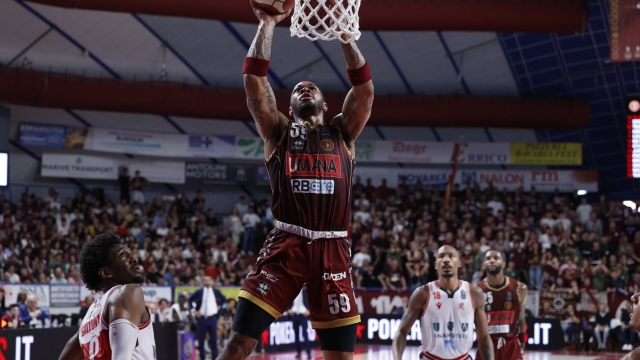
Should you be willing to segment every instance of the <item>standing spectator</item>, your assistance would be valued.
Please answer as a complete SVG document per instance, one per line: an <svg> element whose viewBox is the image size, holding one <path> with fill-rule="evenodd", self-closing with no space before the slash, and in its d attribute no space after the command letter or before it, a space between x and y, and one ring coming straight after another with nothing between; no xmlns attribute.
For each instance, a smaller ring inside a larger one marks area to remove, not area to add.
<svg viewBox="0 0 640 360"><path fill-rule="evenodd" d="M607 309L607 305L604 303L599 303L599 310L595 316L595 327L594 332L598 345L598 350L605 350L608 338L610 328L611 316Z"/></svg>
<svg viewBox="0 0 640 360"><path fill-rule="evenodd" d="M240 217L240 213L237 206L232 209L232 213L228 218L229 222L232 241L235 244L240 244L240 235L244 232L244 228L242 222L242 218Z"/></svg>
<svg viewBox="0 0 640 360"><path fill-rule="evenodd" d="M247 213L249 209L249 205L246 203L246 199L244 195L239 197L239 202L235 204L234 208L238 210L238 217L243 218L246 213Z"/></svg>
<svg viewBox="0 0 640 360"><path fill-rule="evenodd" d="M179 331L189 331L191 320L190 322L191 315L188 304L189 294L185 292L178 295L178 301L171 306L167 318L167 322L178 322L178 327Z"/></svg>
<svg viewBox="0 0 640 360"><path fill-rule="evenodd" d="M130 180L131 187L133 191L133 202L137 202L141 205L145 203L144 189L148 190L150 185L148 180L140 175L140 171L136 169L135 176Z"/></svg>
<svg viewBox="0 0 640 360"><path fill-rule="evenodd" d="M582 224L586 224L586 223L589 219L590 215L593 210L592 206L591 205L587 203L587 200L585 197L581 198L581 204L576 208L575 213L578 219Z"/></svg>
<svg viewBox="0 0 640 360"><path fill-rule="evenodd" d="M243 255L247 253L251 256L253 255L254 242L256 235L256 226L261 223L261 219L258 215L254 213L254 209L252 205L246 214L242 217L244 228L243 245L241 253Z"/></svg>
<svg viewBox="0 0 640 360"><path fill-rule="evenodd" d="M128 170L126 167L123 167L119 176L118 181L120 192L120 202L124 201L126 204L130 204L131 200L130 195L130 178Z"/></svg>
<svg viewBox="0 0 640 360"><path fill-rule="evenodd" d="M309 359L311 358L311 353L308 335L308 323L309 315L307 293L305 285L295 299L287 312L291 319L293 326L296 347L297 351L296 358L301 358L301 353L302 349L299 334L300 327L302 327L302 341L304 342L305 350Z"/></svg>
<svg viewBox="0 0 640 360"><path fill-rule="evenodd" d="M48 318L48 311L44 311L37 306L37 297L34 295L29 295L26 300L26 304L20 307L20 318L26 325L40 324L40 325L44 324L45 319Z"/></svg>
<svg viewBox="0 0 640 360"><path fill-rule="evenodd" d="M201 360L206 360L205 345L205 339L207 332L209 335L209 344L212 354L212 358L216 359L218 355L217 344L217 315L220 308L225 303L225 298L219 290L213 288L213 278L209 276L203 276L203 287L192 294L188 302L191 308L195 308L195 315L197 323L197 327L198 347Z"/></svg>

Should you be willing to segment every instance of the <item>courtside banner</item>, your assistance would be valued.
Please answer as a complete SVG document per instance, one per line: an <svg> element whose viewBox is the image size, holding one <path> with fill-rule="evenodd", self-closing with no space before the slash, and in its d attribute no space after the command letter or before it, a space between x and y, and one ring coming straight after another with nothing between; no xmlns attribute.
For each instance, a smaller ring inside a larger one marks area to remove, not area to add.
<svg viewBox="0 0 640 360"><path fill-rule="evenodd" d="M38 306L43 309L51 307L50 298L50 289L49 285L29 284L7 284L0 287L5 290L5 304L12 304L17 303L17 297L20 292L25 292L27 296L34 295L37 297Z"/></svg>
<svg viewBox="0 0 640 360"><path fill-rule="evenodd" d="M499 190L506 189L511 192L521 187L524 191L529 191L532 187L541 192L553 192L556 188L562 192L572 192L577 190L598 191L598 175L597 171L568 170L564 171L548 170L471 170L459 169L456 174L454 182L463 188L468 184L478 183L481 189L485 189L491 184ZM373 186L380 186L382 179L387 179L387 186L394 188L404 181L406 185L413 187L419 182L425 190L434 186L444 190L451 174L451 169L422 169L396 168L392 169L367 167L356 167L355 176L361 178L361 183L365 184L367 179L371 178Z"/></svg>
<svg viewBox="0 0 640 360"><path fill-rule="evenodd" d="M107 129L99 128L90 128L84 149L95 151L169 157L188 157L205 158L209 157L228 158L234 157L235 151L235 136L227 135L205 135L168 134L131 130Z"/></svg>
<svg viewBox="0 0 640 360"><path fill-rule="evenodd" d="M151 182L179 184L185 184L185 163L178 161L150 161L126 159L117 159L106 157L85 155L63 154L52 154L46 153L42 155L41 170L41 176L46 177L76 178L83 179L114 180L118 179L118 171L119 167L127 167L132 175L136 171L140 171L141 175Z"/></svg>
<svg viewBox="0 0 640 360"><path fill-rule="evenodd" d="M511 143L511 164L518 165L582 165L582 143Z"/></svg>

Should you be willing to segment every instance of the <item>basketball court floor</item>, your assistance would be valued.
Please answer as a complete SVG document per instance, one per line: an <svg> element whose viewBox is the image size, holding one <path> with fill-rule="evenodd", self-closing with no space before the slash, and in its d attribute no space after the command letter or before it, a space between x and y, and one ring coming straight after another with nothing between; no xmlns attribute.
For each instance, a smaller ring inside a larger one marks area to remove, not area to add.
<svg viewBox="0 0 640 360"><path fill-rule="evenodd" d="M619 360L626 354L621 352L593 352L561 351L555 352L527 351L524 356L524 360ZM383 345L369 345L361 344L356 347L354 360L393 360L391 346ZM252 355L249 359L254 360L295 360L295 351L288 352L257 354ZM418 360L420 352L419 348L407 346L402 360ZM322 360L322 352L318 349L313 349L312 354L313 360ZM302 355L302 360L307 360L306 355ZM472 349L471 354L475 356L475 349Z"/></svg>

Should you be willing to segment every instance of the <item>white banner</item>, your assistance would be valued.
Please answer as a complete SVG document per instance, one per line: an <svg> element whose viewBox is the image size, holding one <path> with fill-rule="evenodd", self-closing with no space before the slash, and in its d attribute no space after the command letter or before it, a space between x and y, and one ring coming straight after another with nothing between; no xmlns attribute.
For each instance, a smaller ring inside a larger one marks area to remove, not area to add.
<svg viewBox="0 0 640 360"><path fill-rule="evenodd" d="M118 178L118 161L115 159L95 156L64 154L49 154L45 153L42 157L41 168L41 176L46 177L81 178L86 179L115 180Z"/></svg>
<svg viewBox="0 0 640 360"><path fill-rule="evenodd" d="M5 304L9 305L12 304L17 303L17 297L20 292L25 292L27 296L32 295L36 295L38 303L37 306L43 309L47 309L51 306L50 301L50 292L49 285L20 284L8 284L0 286L5 290Z"/></svg>
<svg viewBox="0 0 640 360"><path fill-rule="evenodd" d="M456 142L429 142L407 141L363 140L357 140L356 145L356 157L359 162L391 162L437 164L453 164L453 157ZM511 162L510 143L462 143L458 161L462 164L507 164Z"/></svg>
<svg viewBox="0 0 640 360"><path fill-rule="evenodd" d="M210 157L233 158L235 154L235 136L229 135L196 135L155 133L142 131L112 129L90 128L84 149L104 152L123 153L169 157Z"/></svg>
<svg viewBox="0 0 640 360"><path fill-rule="evenodd" d="M456 174L455 182L463 187L468 183L473 184L478 183L481 189L486 189L490 183L499 190L505 189L513 191L521 187L528 192L532 187L541 192L553 192L556 188L563 192L572 192L577 190L598 191L598 178L597 171L574 171L532 170L515 171L505 170L471 170L459 169ZM382 179L386 179L388 187L395 188L405 177L406 185L413 186L419 181L425 189L437 186L441 189L445 189L452 169L419 169L397 168L393 169L358 167L355 171L355 176L360 176L363 185L369 177L375 187L380 185Z"/></svg>
<svg viewBox="0 0 640 360"><path fill-rule="evenodd" d="M56 177L86 179L115 180L118 178L118 169L123 166L129 168L129 173L133 175L136 171L140 171L141 175L151 182L164 183L181 184L185 184L185 163L177 161L150 161L127 159L116 159L104 157L85 155L61 154L50 154L46 153L42 155L41 170L42 177Z"/></svg>
<svg viewBox="0 0 640 360"><path fill-rule="evenodd" d="M171 305L173 297L172 296L173 292L171 287L163 286L154 287L150 286L141 286L144 293L145 301L147 303L153 302L157 302L161 299L166 299Z"/></svg>

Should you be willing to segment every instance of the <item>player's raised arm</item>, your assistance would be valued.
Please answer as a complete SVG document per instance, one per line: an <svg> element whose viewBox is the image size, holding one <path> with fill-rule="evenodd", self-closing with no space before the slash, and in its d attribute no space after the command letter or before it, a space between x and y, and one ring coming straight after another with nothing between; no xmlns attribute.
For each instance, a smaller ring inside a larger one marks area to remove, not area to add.
<svg viewBox="0 0 640 360"><path fill-rule="evenodd" d="M270 15L250 0L253 10L260 22L257 33L245 59L243 70L244 85L247 98L247 105L257 125L258 131L265 143L265 154L270 154L271 150L287 124L287 118L277 110L275 96L267 78L274 28L276 24L288 16L289 12L279 15Z"/></svg>
<svg viewBox="0 0 640 360"><path fill-rule="evenodd" d="M426 287L422 286L414 290L414 291L409 301L408 307L402 317L401 323L393 339L392 345L393 357L394 360L401 360L404 351L406 347L407 336L416 320L422 315L428 294Z"/></svg>
<svg viewBox="0 0 640 360"><path fill-rule="evenodd" d="M474 311L478 345L478 351L481 355L483 360L494 360L494 350L492 341L488 331L487 318L485 310L485 301L483 291L477 286L472 284L472 294L475 306L475 311Z"/></svg>
<svg viewBox="0 0 640 360"><path fill-rule="evenodd" d="M368 64L353 39L347 43L342 43L342 48L345 55L347 66L347 70L352 87L347 95L342 109L342 113L332 120L332 123L340 126L346 142L350 148L365 126L371 114L374 95L374 88ZM349 35L343 34L342 37L349 37Z"/></svg>
<svg viewBox="0 0 640 360"><path fill-rule="evenodd" d="M112 360L130 360L136 347L138 337L140 321L142 316L146 310L144 299L144 294L140 286L136 284L128 284L117 290L109 301L108 307L109 323L109 341L112 353Z"/></svg>
<svg viewBox="0 0 640 360"><path fill-rule="evenodd" d="M526 326L525 307L528 294L528 289L526 284L518 282L517 294L520 303L519 326L519 337L521 349L524 352L527 335L526 332Z"/></svg>

